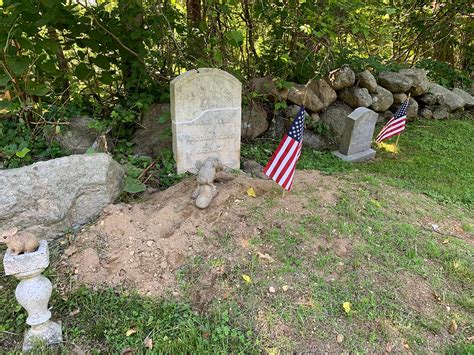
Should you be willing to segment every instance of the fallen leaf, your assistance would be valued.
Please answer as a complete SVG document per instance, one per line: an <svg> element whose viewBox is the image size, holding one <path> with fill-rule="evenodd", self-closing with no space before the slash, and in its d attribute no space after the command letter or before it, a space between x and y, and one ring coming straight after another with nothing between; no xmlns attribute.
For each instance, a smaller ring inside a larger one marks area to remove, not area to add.
<svg viewBox="0 0 474 355"><path fill-rule="evenodd" d="M448 244L449 243L449 239L445 239L445 241L444 239L442 243L444 244Z"/></svg>
<svg viewBox="0 0 474 355"><path fill-rule="evenodd" d="M287 285L283 285L282 287L283 291L287 291L289 288L289 286Z"/></svg>
<svg viewBox="0 0 474 355"><path fill-rule="evenodd" d="M247 283L251 283L252 281L250 276L243 274L242 276L243 280Z"/></svg>
<svg viewBox="0 0 474 355"><path fill-rule="evenodd" d="M121 355L127 355L134 354L134 349L132 348L126 348L121 351Z"/></svg>
<svg viewBox="0 0 474 355"><path fill-rule="evenodd" d="M247 190L247 195L250 197L256 198L256 194L255 190L251 187Z"/></svg>
<svg viewBox="0 0 474 355"><path fill-rule="evenodd" d="M73 317L74 316L80 313L80 308L76 309L70 312L69 316Z"/></svg>
<svg viewBox="0 0 474 355"><path fill-rule="evenodd" d="M393 349L393 345L391 343L387 343L385 348L386 352L390 353L390 351L391 353Z"/></svg>
<svg viewBox="0 0 474 355"><path fill-rule="evenodd" d="M431 224L432 229L435 231L439 231L439 226L436 224Z"/></svg>
<svg viewBox="0 0 474 355"><path fill-rule="evenodd" d="M381 204L376 200L375 199L371 199L370 201L374 206L378 208L382 208Z"/></svg>
<svg viewBox="0 0 474 355"><path fill-rule="evenodd" d="M270 255L266 253L264 254L260 252L257 252L257 256L258 255L260 259L266 260L270 263L276 262L275 261Z"/></svg>
<svg viewBox="0 0 474 355"><path fill-rule="evenodd" d="M456 321L453 319L450 324L449 329L448 327L448 332L451 334L455 334L457 330L458 327Z"/></svg>
<svg viewBox="0 0 474 355"><path fill-rule="evenodd" d="M128 337L136 333L137 332L136 328L129 328L131 329L127 330L126 335Z"/></svg>
<svg viewBox="0 0 474 355"><path fill-rule="evenodd" d="M342 334L338 334L336 338L336 339L338 343L342 343L344 340L344 336Z"/></svg>
<svg viewBox="0 0 474 355"><path fill-rule="evenodd" d="M265 350L267 354L268 355L275 355L279 354L279 352L277 348L265 348Z"/></svg>
<svg viewBox="0 0 474 355"><path fill-rule="evenodd" d="M144 340L144 346L148 349L153 349L153 342L152 338L148 337L147 336Z"/></svg>
<svg viewBox="0 0 474 355"><path fill-rule="evenodd" d="M343 306L344 311L348 314L351 312L351 303L346 301L347 302L344 302L342 306Z"/></svg>
<svg viewBox="0 0 474 355"><path fill-rule="evenodd" d="M410 347L408 343L404 343L404 347L407 349L410 349Z"/></svg>
<svg viewBox="0 0 474 355"><path fill-rule="evenodd" d="M269 292L271 293L275 293L276 291L276 289L272 286L269 287Z"/></svg>
<svg viewBox="0 0 474 355"><path fill-rule="evenodd" d="M454 261L453 264L454 269L458 269L460 267L460 263L456 261Z"/></svg>

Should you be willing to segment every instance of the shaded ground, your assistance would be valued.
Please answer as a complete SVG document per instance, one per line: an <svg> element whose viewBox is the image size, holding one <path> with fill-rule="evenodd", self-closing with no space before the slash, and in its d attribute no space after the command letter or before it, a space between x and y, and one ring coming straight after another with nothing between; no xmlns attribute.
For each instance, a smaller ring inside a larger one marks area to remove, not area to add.
<svg viewBox="0 0 474 355"><path fill-rule="evenodd" d="M242 175L220 186L220 193L207 211L197 210L189 196L194 186L193 180L187 180L138 204L111 206L99 221L76 237L63 256L75 280L95 287L122 286L146 295L170 297L190 303L201 311L226 310L234 324L253 331L265 351L312 351L316 352L367 351L404 351L439 352L458 340L465 341L472 336L472 250L474 221L466 210L438 205L427 197L388 187L372 176L362 180L356 174L343 177L328 176L315 171L301 171L297 173L294 191L283 196L281 190L271 181L256 180ZM453 319L459 328L453 335L448 330ZM246 192L249 187L255 188L257 198L248 197ZM341 306L345 301L352 304L348 315ZM250 276L250 283L244 280L243 275Z"/></svg>

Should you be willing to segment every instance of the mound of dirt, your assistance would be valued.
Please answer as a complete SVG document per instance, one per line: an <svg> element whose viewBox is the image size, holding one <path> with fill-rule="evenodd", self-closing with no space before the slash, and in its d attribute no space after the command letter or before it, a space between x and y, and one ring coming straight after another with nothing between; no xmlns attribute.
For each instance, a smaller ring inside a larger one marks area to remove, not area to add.
<svg viewBox="0 0 474 355"><path fill-rule="evenodd" d="M165 294L179 295L177 272L187 259L196 255L211 255L220 251L220 243L211 243L202 236L213 234L219 236L231 235L233 246L232 254L225 257L238 258L242 254L247 254L248 240L259 232L258 226L252 225L249 219L253 207L269 201L265 196L281 200L283 190L272 181L254 179L244 175L239 175L232 181L218 184L219 193L207 210L198 209L190 197L195 185L194 179L190 178L166 190L155 194L145 202L133 204L119 204L109 206L97 222L80 233L69 248L65 251L65 258L73 270L77 281L93 286L121 286L137 290L143 294L158 296ZM308 189L316 191L317 199L321 206L332 205L338 200L335 193L340 182L334 177L326 176L316 171L298 171L293 191L283 196L285 210L304 216L306 202L304 192ZM256 191L257 197L253 198L247 195L247 191L250 186ZM276 217L274 223L279 223Z"/></svg>

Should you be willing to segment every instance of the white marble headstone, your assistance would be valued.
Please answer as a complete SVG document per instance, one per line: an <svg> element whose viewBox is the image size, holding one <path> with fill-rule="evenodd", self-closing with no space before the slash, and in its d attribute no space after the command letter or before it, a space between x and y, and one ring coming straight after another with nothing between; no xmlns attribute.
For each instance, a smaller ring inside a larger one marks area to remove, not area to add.
<svg viewBox="0 0 474 355"><path fill-rule="evenodd" d="M238 169L240 165L241 111L241 82L224 70L204 68L189 71L175 78L171 83L170 92L173 139L173 151L178 173L188 172L197 172L195 165L198 160L202 161L210 157L218 157L223 164L228 167Z"/></svg>

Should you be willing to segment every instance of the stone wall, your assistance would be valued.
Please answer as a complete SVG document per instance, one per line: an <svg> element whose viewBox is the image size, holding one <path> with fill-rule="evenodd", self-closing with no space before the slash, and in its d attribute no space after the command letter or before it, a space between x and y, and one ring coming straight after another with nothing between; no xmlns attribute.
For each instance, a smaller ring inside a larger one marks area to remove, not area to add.
<svg viewBox="0 0 474 355"><path fill-rule="evenodd" d="M269 76L254 79L249 82L249 89L268 99L287 103L289 108L273 115L270 111L267 115L259 114L244 117L246 132L242 137L250 139L263 135L281 137L289 123L295 117L291 116L297 109L291 105L301 105L304 99L308 115L306 120L307 130L305 134L312 138L309 142L304 142L318 149L325 149L338 144L342 134L345 117L357 107L367 107L379 113L379 121L384 122L391 118L400 105L409 97L409 108L407 114L407 119L412 120L418 117L426 119L445 119L457 117L461 114L473 114L474 102L474 97L462 90L457 88L450 90L432 82L428 79L426 71L422 69L404 69L397 72L381 72L376 75L367 70L356 74L348 65L344 65L318 80L312 80L305 85L291 82L291 87L287 89L278 89L273 79ZM320 127L325 125L331 129L328 134L319 134L313 127ZM269 130L264 129L269 123Z"/></svg>

